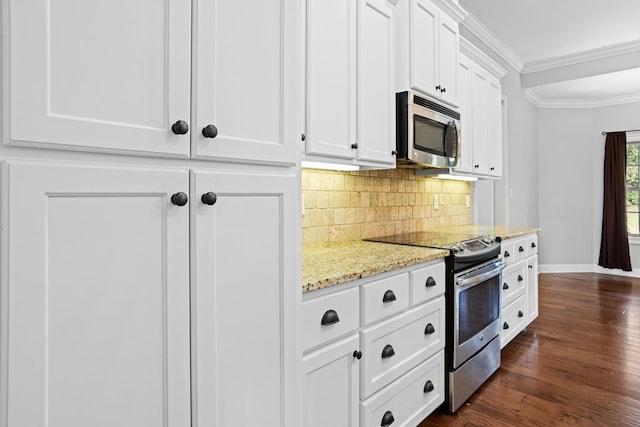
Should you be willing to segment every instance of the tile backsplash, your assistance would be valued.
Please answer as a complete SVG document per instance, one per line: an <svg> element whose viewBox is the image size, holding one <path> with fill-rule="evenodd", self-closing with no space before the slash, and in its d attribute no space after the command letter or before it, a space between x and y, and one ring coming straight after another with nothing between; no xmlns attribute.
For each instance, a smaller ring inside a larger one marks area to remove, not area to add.
<svg viewBox="0 0 640 427"><path fill-rule="evenodd" d="M343 172L309 169L302 169L302 186L304 213L302 220L303 228L303 244L311 244L357 240L370 237L418 231L424 231L438 227L470 224L472 219L472 208L466 206L472 190L470 182L439 179L415 175L413 170L405 169L347 172ZM434 205L434 195L438 198L438 210Z"/></svg>

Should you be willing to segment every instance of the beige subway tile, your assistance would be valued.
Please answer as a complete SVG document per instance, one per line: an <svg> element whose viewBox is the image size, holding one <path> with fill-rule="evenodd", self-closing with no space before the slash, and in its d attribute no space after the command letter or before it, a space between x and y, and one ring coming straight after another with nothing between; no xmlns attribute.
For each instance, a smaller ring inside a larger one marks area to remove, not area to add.
<svg viewBox="0 0 640 427"><path fill-rule="evenodd" d="M338 173L334 175L333 180L333 184L332 189L335 191L340 191L345 190L344 181L344 175Z"/></svg>
<svg viewBox="0 0 640 427"><path fill-rule="evenodd" d="M301 194L303 194L304 205L305 209L312 209L317 207L316 199L317 197L317 192L313 191L305 191Z"/></svg>
<svg viewBox="0 0 640 427"><path fill-rule="evenodd" d="M338 208L334 210L334 224L339 225L345 224L346 222L346 209L344 208Z"/></svg>
<svg viewBox="0 0 640 427"><path fill-rule="evenodd" d="M321 173L317 172L310 172L309 175L309 180L308 189L311 190L321 190L322 188L322 177Z"/></svg>
<svg viewBox="0 0 640 427"><path fill-rule="evenodd" d="M345 175L344 178L344 190L347 191L356 191L355 188L355 177L352 175Z"/></svg>
<svg viewBox="0 0 640 427"><path fill-rule="evenodd" d="M328 207L328 194L330 194L326 191L317 191L315 192L316 196L316 200L315 200L317 208L324 209Z"/></svg>
<svg viewBox="0 0 640 427"><path fill-rule="evenodd" d="M332 173L328 172L322 174L322 189L325 190L333 190L334 176Z"/></svg>
<svg viewBox="0 0 640 427"><path fill-rule="evenodd" d="M340 193L338 192L330 191L332 192L328 192L328 207L331 208L337 208L342 207L342 202Z"/></svg>

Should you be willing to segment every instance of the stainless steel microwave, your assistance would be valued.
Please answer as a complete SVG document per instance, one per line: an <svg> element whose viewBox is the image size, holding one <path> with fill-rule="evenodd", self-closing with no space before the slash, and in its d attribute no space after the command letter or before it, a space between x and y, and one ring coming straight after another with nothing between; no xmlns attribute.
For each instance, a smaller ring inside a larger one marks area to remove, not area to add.
<svg viewBox="0 0 640 427"><path fill-rule="evenodd" d="M406 167L418 169L427 168L447 168L456 166L460 155L461 137L461 113L433 98L410 91L396 93L396 163L398 167Z"/></svg>

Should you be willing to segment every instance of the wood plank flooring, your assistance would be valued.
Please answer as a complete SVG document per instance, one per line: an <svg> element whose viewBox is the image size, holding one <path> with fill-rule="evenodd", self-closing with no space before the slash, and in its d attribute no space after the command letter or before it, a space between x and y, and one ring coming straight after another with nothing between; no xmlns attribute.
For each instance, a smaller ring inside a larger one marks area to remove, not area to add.
<svg viewBox="0 0 640 427"><path fill-rule="evenodd" d="M539 317L503 349L501 368L453 415L437 412L421 423L418 427L445 426L485 427L514 426L640 426L640 279L598 274L582 273L578 274L539 274Z"/></svg>

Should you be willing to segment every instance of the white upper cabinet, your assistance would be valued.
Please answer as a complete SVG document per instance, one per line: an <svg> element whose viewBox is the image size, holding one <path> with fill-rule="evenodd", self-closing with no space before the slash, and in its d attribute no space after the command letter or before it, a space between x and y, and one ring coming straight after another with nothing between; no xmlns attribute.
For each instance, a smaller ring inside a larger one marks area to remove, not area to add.
<svg viewBox="0 0 640 427"><path fill-rule="evenodd" d="M437 3L431 0L400 0L398 4L398 23L396 29L396 47L398 51L396 86L398 92L412 89L430 95L457 107L458 103L457 74L458 39L459 35L458 24L465 16L465 12L455 3L442 1ZM446 4L447 8L443 9Z"/></svg>
<svg viewBox="0 0 640 427"><path fill-rule="evenodd" d="M500 79L507 73L504 69L461 37L461 50L458 61L458 81L462 128L462 147L458 166L452 170L454 174L471 174L475 176L489 178L500 178L502 174L502 99Z"/></svg>
<svg viewBox="0 0 640 427"><path fill-rule="evenodd" d="M387 0L359 0L355 3L335 0L317 1L307 0L306 5L306 113L305 156L307 160L330 161L370 167L393 167L396 161L392 153L395 147L395 102L394 87L393 4Z"/></svg>
<svg viewBox="0 0 640 427"><path fill-rule="evenodd" d="M295 0L266 0L250 5L234 0L201 0L193 2L193 21L191 0L176 0L169 3L150 0L117 0L99 3L70 1L6 0L4 11L8 13L7 44L3 74L8 90L4 100L5 140L8 144L168 156L196 157L291 164L295 163L295 149L302 127L299 99L301 84L300 8Z"/></svg>

